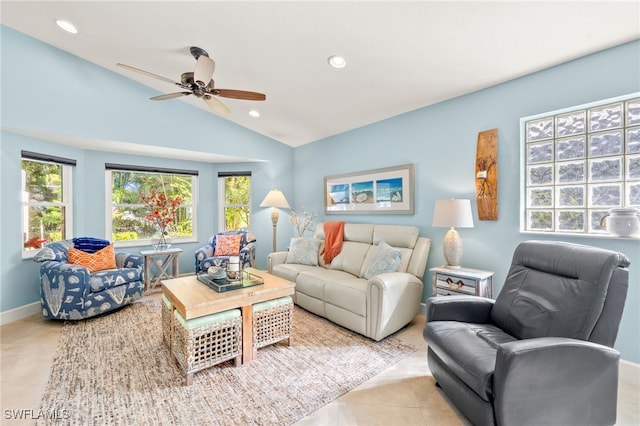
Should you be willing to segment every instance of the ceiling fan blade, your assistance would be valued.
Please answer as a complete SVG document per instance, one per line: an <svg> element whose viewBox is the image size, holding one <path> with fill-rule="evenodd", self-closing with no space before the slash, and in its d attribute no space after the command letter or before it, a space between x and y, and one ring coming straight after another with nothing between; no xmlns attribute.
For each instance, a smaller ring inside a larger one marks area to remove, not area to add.
<svg viewBox="0 0 640 426"><path fill-rule="evenodd" d="M220 96L230 98L246 100L262 101L266 100L266 95L261 93L255 92L238 90L228 89L219 89L217 88L213 91Z"/></svg>
<svg viewBox="0 0 640 426"><path fill-rule="evenodd" d="M182 86L182 84L173 80L150 72L133 67L125 64L119 63L116 64L116 65L126 69L146 75L166 82L180 86Z"/></svg>
<svg viewBox="0 0 640 426"><path fill-rule="evenodd" d="M203 97L204 101L215 111L221 114L226 115L230 113L230 109L214 96L213 95L205 94Z"/></svg>
<svg viewBox="0 0 640 426"><path fill-rule="evenodd" d="M189 92L176 92L174 93L166 94L152 97L149 99L154 100L164 100L171 99L183 96L191 95L193 93Z"/></svg>
<svg viewBox="0 0 640 426"><path fill-rule="evenodd" d="M211 81L215 67L215 62L209 57L204 55L200 55L197 60L195 69L194 74L194 80L199 86L204 87Z"/></svg>

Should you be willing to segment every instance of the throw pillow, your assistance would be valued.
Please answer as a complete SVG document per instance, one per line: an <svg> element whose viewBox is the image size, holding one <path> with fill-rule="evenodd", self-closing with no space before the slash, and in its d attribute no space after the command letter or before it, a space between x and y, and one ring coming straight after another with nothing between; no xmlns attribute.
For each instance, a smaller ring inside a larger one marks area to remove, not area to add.
<svg viewBox="0 0 640 426"><path fill-rule="evenodd" d="M364 278L368 279L376 275L387 272L393 272L397 271L401 263L401 252L395 249L383 241L380 241L374 254L364 274Z"/></svg>
<svg viewBox="0 0 640 426"><path fill-rule="evenodd" d="M78 237L73 239L73 248L89 253L94 253L110 245L109 241L102 239L90 237Z"/></svg>
<svg viewBox="0 0 640 426"><path fill-rule="evenodd" d="M216 244L214 254L214 256L224 256L239 255L241 239L242 239L242 235L239 234L235 235L216 235Z"/></svg>
<svg viewBox="0 0 640 426"><path fill-rule="evenodd" d="M70 247L68 253L68 263L86 267L90 273L103 270L116 268L115 253L113 244L110 245L94 253L89 253Z"/></svg>
<svg viewBox="0 0 640 426"><path fill-rule="evenodd" d="M292 238L285 262L291 264L301 264L305 265L318 266L318 254L321 241L320 239L312 238Z"/></svg>

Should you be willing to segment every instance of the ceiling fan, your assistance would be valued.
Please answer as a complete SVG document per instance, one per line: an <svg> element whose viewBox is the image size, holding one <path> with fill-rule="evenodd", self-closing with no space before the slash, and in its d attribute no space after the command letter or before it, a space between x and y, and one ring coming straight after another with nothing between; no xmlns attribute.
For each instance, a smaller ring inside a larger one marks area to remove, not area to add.
<svg viewBox="0 0 640 426"><path fill-rule="evenodd" d="M211 59L206 51L198 47L191 47L190 51L196 60L195 71L182 73L180 82L174 81L168 78L121 63L117 63L117 66L149 76L175 85L186 91L183 91L155 96L149 99L156 100L164 100L184 96L193 95L204 100L213 110L221 114L230 114L230 109L219 100L218 101L217 96L229 98L245 100L262 101L266 100L266 95L261 93L248 91L216 88L212 78L215 67L215 62Z"/></svg>

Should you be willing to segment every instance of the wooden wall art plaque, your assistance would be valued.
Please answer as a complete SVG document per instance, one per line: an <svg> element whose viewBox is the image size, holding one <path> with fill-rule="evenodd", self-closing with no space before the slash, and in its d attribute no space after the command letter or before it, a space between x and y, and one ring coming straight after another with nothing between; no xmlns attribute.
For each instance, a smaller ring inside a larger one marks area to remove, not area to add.
<svg viewBox="0 0 640 426"><path fill-rule="evenodd" d="M498 133L497 129L483 131L478 133L476 157L475 178L475 184L477 201L477 205L479 220L498 220Z"/></svg>

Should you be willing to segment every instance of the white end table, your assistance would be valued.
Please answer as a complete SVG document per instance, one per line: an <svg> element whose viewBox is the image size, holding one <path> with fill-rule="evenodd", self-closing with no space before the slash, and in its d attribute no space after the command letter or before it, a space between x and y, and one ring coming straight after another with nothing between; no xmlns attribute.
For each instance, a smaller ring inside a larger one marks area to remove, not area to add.
<svg viewBox="0 0 640 426"><path fill-rule="evenodd" d="M162 250L145 250L139 251L144 258L144 272L145 290L148 291L160 285L162 279L177 278L179 275L179 258L184 249L178 248L171 248ZM152 272L152 264L154 268Z"/></svg>

